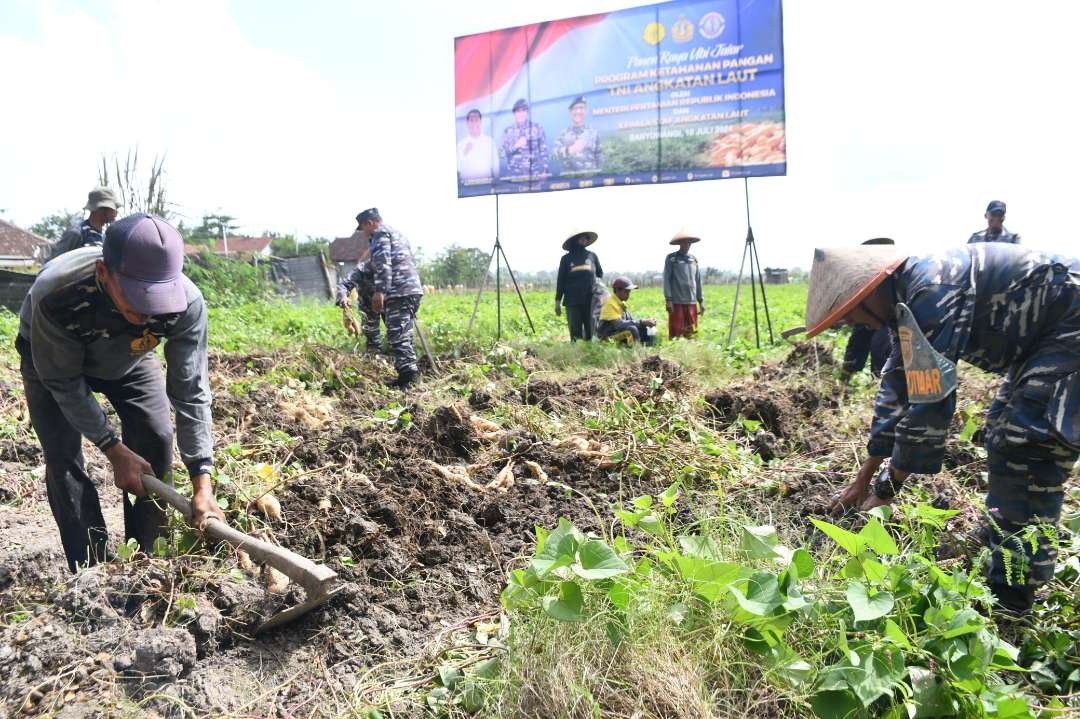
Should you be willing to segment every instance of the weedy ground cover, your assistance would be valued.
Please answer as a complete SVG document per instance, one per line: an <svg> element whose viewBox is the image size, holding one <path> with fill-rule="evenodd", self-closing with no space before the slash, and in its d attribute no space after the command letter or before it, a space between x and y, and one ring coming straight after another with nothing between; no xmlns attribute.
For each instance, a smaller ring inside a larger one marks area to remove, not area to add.
<svg viewBox="0 0 1080 719"><path fill-rule="evenodd" d="M706 319L700 341L665 343L655 351L568 343L548 292L528 294L538 336L527 336L515 297L504 295L504 342L494 345L494 299L486 292L475 333L465 332L475 295L432 295L420 313L444 371L425 370L418 388L406 396L381 385L392 371L386 359L358 355L335 307L276 303L211 308L217 493L231 523L333 566L346 584L339 598L301 621L256 640L250 628L303 592L222 548L205 547L178 521L168 540L143 549L120 542L117 497L100 457L88 448L87 463L107 507L117 559L71 578L62 572L40 472L41 459L23 410L12 344L16 322L0 315L0 524L6 536L0 563L0 714L143 716L465 717L962 716L1069 716L1078 712L1080 524L1075 493L1068 500L1057 576L1034 617L1007 622L987 606L977 539L985 466L976 439L995 382L966 367L944 472L915 480L891 513L828 517L827 498L854 475L864 443L874 383L865 375L845 389L837 383L836 335L808 344L754 348L752 326L741 320L735 352L724 351L733 288L708 288ZM801 324L805 287L768 288L775 329ZM660 292L641 289L632 298L635 314L662 316Z"/></svg>

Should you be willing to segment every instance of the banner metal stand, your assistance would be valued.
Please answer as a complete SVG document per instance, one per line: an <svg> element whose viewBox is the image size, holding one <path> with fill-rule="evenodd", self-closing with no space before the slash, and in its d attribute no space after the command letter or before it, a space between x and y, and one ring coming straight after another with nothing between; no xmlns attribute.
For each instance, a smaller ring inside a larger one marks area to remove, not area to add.
<svg viewBox="0 0 1080 719"><path fill-rule="evenodd" d="M535 328L513 271L502 247L499 234L499 195L495 193L495 208L496 230L494 245L485 267L485 271L476 298L473 311L468 326L467 334L471 335L474 322L476 318L481 297L486 287L491 263L494 258L496 264L495 281L495 288L497 311L497 330L496 341L501 340L501 266L504 261L514 286L516 293L529 324L531 332L535 335Z"/></svg>
<svg viewBox="0 0 1080 719"><path fill-rule="evenodd" d="M751 287L754 319L755 342L757 349L761 347L758 315L757 296L755 285L755 264L757 275L757 283L760 287L770 344L774 343L773 331L770 318L760 261L758 257L755 240L750 220L748 178L744 177L744 192L746 200L747 232L742 260L738 277L729 331L728 348L732 346L742 278L748 254L750 258L750 271L749 275Z"/></svg>

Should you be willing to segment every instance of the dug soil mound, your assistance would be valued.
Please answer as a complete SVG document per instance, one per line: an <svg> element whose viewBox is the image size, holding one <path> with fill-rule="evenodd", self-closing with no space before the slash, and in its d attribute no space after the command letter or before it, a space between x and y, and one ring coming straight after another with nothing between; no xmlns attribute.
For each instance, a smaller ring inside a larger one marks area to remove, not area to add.
<svg viewBox="0 0 1080 719"><path fill-rule="evenodd" d="M62 569L44 496L25 490L26 467L0 462L0 486L24 505L0 514L0 527L28 538L0 553L0 711L0 715L114 716L136 701L140 712L160 716L223 715L332 716L350 706L382 667L429 667L446 635L496 615L508 572L534 549L536 526L553 527L564 516L586 532L597 531L611 504L660 491L670 478L623 470L622 447L586 428L586 414L613 400L692 405L698 390L682 367L657 355L619 368L557 381L534 363L528 380L501 379L467 393L427 389L407 396L381 386L386 367L328 350L310 358L219 355L213 359L216 445L227 450L218 487L234 524L334 569L344 587L330 602L293 623L256 637L254 628L280 608L304 600L303 590L268 575L226 548L199 547L179 557L122 559L69 576ZM839 416L844 403L819 371L832 357L800 345L780 363L763 366L753 379L710 390L695 421L738 441L762 458L761 472L730 491L748 514L766 517L823 513L829 496L852 476L853 447L863 442ZM281 514L253 510L249 483L258 481L277 498ZM535 406L554 420L562 436L539 436ZM964 504L950 484L934 493L949 507ZM34 446L21 436L15 455L35 465Z"/></svg>

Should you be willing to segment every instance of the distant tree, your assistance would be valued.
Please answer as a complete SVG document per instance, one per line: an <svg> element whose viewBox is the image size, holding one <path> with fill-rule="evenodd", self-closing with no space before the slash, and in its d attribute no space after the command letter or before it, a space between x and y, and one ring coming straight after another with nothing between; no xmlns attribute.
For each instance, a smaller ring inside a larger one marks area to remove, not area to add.
<svg viewBox="0 0 1080 719"><path fill-rule="evenodd" d="M192 229L187 237L190 242L209 245L213 246L222 235L223 227L226 235L233 235L238 227L233 216L222 213L216 214L204 214L200 225Z"/></svg>
<svg viewBox="0 0 1080 719"><path fill-rule="evenodd" d="M444 287L462 284L471 287L478 286L485 274L490 253L478 248L463 248L453 244L444 250L431 261L423 264L419 270L424 283Z"/></svg>
<svg viewBox="0 0 1080 719"><path fill-rule="evenodd" d="M263 231L262 236L271 238L271 255L284 258L301 256L322 255L329 261L329 253L330 241L323 237L309 237L305 240L298 242L294 234L281 234L269 231Z"/></svg>
<svg viewBox="0 0 1080 719"><path fill-rule="evenodd" d="M114 154L111 163L105 155L101 155L101 164L98 171L99 184L112 187L119 193L121 202L120 215L136 212L144 212L157 215L167 220L171 219L174 213L171 208L174 204L167 201L164 167L165 156L153 158L148 176L142 177L138 169L139 152L137 146L127 151L125 162L121 165L118 154ZM114 169L110 175L110 163Z"/></svg>
<svg viewBox="0 0 1080 719"><path fill-rule="evenodd" d="M67 229L82 220L82 212L72 212L65 210L61 210L56 213L45 217L30 227L30 231L40 236L53 241L58 240Z"/></svg>

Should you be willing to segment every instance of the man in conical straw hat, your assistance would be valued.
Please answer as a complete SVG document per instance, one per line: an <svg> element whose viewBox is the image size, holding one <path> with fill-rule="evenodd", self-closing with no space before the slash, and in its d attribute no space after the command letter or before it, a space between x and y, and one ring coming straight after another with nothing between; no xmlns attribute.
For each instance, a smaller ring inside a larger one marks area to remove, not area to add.
<svg viewBox="0 0 1080 719"><path fill-rule="evenodd" d="M595 280L604 276L597 254L586 249L598 239L597 233L592 231L577 231L570 234L561 246L567 253L561 258L557 276L555 303L555 314L560 316L564 303L566 308L566 315L571 341L582 339L588 341L592 339L593 333L592 309Z"/></svg>
<svg viewBox="0 0 1080 719"><path fill-rule="evenodd" d="M663 275L663 283L665 302L668 315L669 340L679 337L690 339L697 333L699 317L705 311L699 265L697 259L689 253L690 245L701 241L699 236L683 229L670 240L669 244L676 245L680 248L666 257Z"/></svg>
<svg viewBox="0 0 1080 719"><path fill-rule="evenodd" d="M867 327L859 326L852 329L844 354L840 381L847 383L855 375L862 371L869 358L871 374L876 378L880 377L883 366L890 353L891 348L890 335L887 327L882 327L877 330L873 330ZM862 245L895 245L891 238L879 237L864 241Z"/></svg>
<svg viewBox="0 0 1080 719"><path fill-rule="evenodd" d="M860 506L863 510L890 503L909 474L932 474L940 471L950 420L955 410L955 362L960 359L1007 377L987 414L985 429L989 487L986 503L991 520L985 534L991 553L988 584L1003 608L1023 612L1032 608L1036 588L1053 577L1056 551L1051 531L1037 529L1059 520L1067 478L1080 452L1080 259L1052 256L1010 244L974 244L927 257L905 257L890 246L815 249L807 307L807 334L810 338L842 322L857 326L890 327L893 348L882 374L868 445L868 456L854 482L835 497L833 512ZM885 458L891 459L885 471L878 472Z"/></svg>

